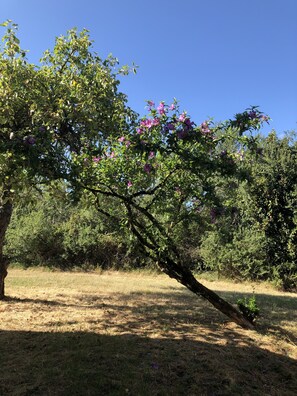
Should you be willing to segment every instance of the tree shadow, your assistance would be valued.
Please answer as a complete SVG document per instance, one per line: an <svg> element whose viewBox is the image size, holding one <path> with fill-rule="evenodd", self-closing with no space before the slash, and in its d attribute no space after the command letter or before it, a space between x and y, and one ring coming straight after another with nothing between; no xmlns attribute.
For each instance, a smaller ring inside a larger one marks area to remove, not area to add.
<svg viewBox="0 0 297 396"><path fill-rule="evenodd" d="M265 395L292 396L296 394L297 384L296 372L297 366L295 360L268 351L246 343L246 339L241 339L229 337L225 345L216 344L209 341L195 341L188 339L155 339L128 334L114 336L83 332L74 333L5 331L0 331L1 347L0 394L5 396L14 395L24 396L45 395L65 396L70 395L118 396L129 395L141 396L182 395Z"/></svg>
<svg viewBox="0 0 297 396"><path fill-rule="evenodd" d="M130 294L120 294L112 299L99 295L82 295L78 297L90 309L101 310L106 327L112 327L119 332L135 333L149 336L153 333L159 332L168 336L172 335L178 332L185 335L201 330L201 325L204 331L203 338L209 342L216 341L223 336L229 337L230 329L225 326L230 320L206 301L189 292L163 293L148 293L134 292ZM277 299L278 311L272 312L268 306L256 326L256 330L263 335L277 335L293 345L297 345L296 335L282 328L281 324L284 317L295 325L296 311L293 304L287 304L286 298L281 296L270 296L272 305ZM241 295L232 296L229 292L221 292L222 297L234 303ZM88 323L95 325L102 321L102 316L97 319L88 319ZM232 334L233 339L237 339L237 333ZM262 296L257 294L257 298ZM262 309L261 297L260 304Z"/></svg>
<svg viewBox="0 0 297 396"><path fill-rule="evenodd" d="M297 316L297 298L292 295L283 296L279 295L272 295L260 293L249 293L245 292L241 293L235 292L219 292L222 297L234 303L236 303L239 298L245 297L250 298L255 295L260 310L260 316L257 322L257 331L263 334L277 334L285 338L291 343L297 346L297 339L296 335L283 329L281 325L284 321L291 324L296 330Z"/></svg>
<svg viewBox="0 0 297 396"><path fill-rule="evenodd" d="M4 296L6 297L2 300L0 301L11 303L28 303L45 305L50 306L68 306L68 304L65 304L61 302L53 300L41 299L21 298L13 296Z"/></svg>
<svg viewBox="0 0 297 396"><path fill-rule="evenodd" d="M64 302L57 300L49 300L11 297L6 299L9 304L30 303L33 308L45 310L49 307L71 308L101 312L98 318L87 319L88 323L95 326L105 322L105 327L114 327L118 332L139 333L148 336L157 331L169 335L174 332L180 332L184 334L190 333L197 328L202 325L205 331L204 337L209 341L214 341L222 336L222 332L227 334L229 330L223 326L230 320L203 299L186 290L172 288L171 293L149 292L133 292L129 294L114 294L112 298L107 294L88 294L75 296L75 302ZM255 329L263 335L276 335L288 341L293 345L297 346L297 338L295 334L283 329L282 320L291 323L293 328L297 321L296 297L288 296L283 296L263 294L255 294L260 308L261 315ZM251 297L253 293L245 293L217 291L223 298L235 304L238 299L244 297ZM52 322L51 327L58 326L75 324L66 314L64 319L58 323Z"/></svg>

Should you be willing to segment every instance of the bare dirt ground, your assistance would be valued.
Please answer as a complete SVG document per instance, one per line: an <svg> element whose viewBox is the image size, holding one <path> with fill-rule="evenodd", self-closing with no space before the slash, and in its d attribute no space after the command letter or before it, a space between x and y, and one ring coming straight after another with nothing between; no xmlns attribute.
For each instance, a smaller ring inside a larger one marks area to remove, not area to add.
<svg viewBox="0 0 297 396"><path fill-rule="evenodd" d="M0 304L0 395L199 395L297 395L297 294L279 292L266 285L202 281L205 285L233 303L242 296L251 296L254 291L262 313L255 331L243 330L234 324L204 301L189 292L176 282L162 275L112 272L104 273L73 273L51 272L42 269L25 271L13 269L9 273L6 290L9 298Z"/></svg>

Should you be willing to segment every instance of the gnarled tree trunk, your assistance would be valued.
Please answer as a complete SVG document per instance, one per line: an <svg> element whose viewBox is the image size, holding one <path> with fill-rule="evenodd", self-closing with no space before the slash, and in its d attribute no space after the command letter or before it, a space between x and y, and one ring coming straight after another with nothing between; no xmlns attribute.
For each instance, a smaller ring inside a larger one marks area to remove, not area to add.
<svg viewBox="0 0 297 396"><path fill-rule="evenodd" d="M248 329L254 329L254 325L239 311L232 305L222 298L217 294L200 283L197 280L192 273L182 262L178 250L170 236L165 234L161 224L146 210L135 204L134 205L141 213L141 214L146 216L156 229L165 235L167 239L167 255L158 245L156 235L152 235L145 226L138 221L130 206L131 202L126 205L128 213L130 229L142 246L145 253L150 257L158 262L160 269L170 277L175 279L186 287L195 294L204 298L211 303L214 307L227 316L241 327Z"/></svg>
<svg viewBox="0 0 297 396"><path fill-rule="evenodd" d="M5 293L4 287L5 283L5 279L7 275L8 260L4 257L3 253L3 249L6 231L10 222L11 217L12 213L12 204L10 200L4 200L4 202L0 208L0 300L5 298Z"/></svg>
<svg viewBox="0 0 297 396"><path fill-rule="evenodd" d="M191 291L197 295L202 297L209 301L214 307L227 316L234 322L243 328L248 329L255 329L253 324L249 320L245 318L243 314L239 311L232 305L222 298L217 294L203 285L199 282L197 280L192 273L188 268L177 264L168 258L167 260L159 262L159 266L166 274L175 279L179 282L185 286Z"/></svg>

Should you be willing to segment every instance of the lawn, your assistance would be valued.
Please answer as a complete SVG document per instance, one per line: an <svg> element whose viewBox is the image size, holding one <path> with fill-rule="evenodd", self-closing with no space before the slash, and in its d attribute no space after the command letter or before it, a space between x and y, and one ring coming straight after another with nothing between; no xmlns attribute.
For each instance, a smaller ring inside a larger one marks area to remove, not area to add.
<svg viewBox="0 0 297 396"><path fill-rule="evenodd" d="M0 396L21 395L83 395L136 395L184 395L188 396L219 395L277 395L292 396L297 394L297 294L277 292L267 285L202 281L234 304L239 297L251 295L254 289L261 312L256 331L244 330L238 327L204 301L189 292L175 281L161 275L113 272L95 273L74 273L50 272L43 269L27 270L11 269L7 281L7 300L0 302Z"/></svg>

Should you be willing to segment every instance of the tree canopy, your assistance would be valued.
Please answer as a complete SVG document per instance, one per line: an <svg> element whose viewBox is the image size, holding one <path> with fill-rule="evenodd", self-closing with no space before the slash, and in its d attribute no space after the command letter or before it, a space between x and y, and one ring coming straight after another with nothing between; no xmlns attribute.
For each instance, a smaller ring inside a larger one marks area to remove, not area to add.
<svg viewBox="0 0 297 396"><path fill-rule="evenodd" d="M126 104L126 96L118 91L119 73L127 73L128 68L118 68L118 61L111 56L103 60L91 50L92 44L86 29L78 33L76 29L70 30L66 36L57 37L53 51L47 50L37 66L29 62L17 36L17 25L8 20L3 25L6 29L0 50L0 222L0 297L4 295L4 279L7 265L3 255L3 246L5 234L11 217L13 203L28 186L41 186L55 180L66 180L70 183L75 179L77 171L73 156L81 153L85 147L90 147L96 153L97 148L109 135L117 134L119 130L126 132L133 124L136 115Z"/></svg>
<svg viewBox="0 0 297 396"><path fill-rule="evenodd" d="M4 295L4 280L7 266L2 254L3 240L11 215L13 199L25 186L32 185L40 186L59 179L67 181L72 192L86 192L101 213L130 230L132 236L137 240L145 254L157 263L163 271L183 284L195 293L207 299L218 309L243 327L252 327L250 321L231 305L196 280L184 259L175 237L190 218L198 222L208 209L211 217L220 201L218 189L225 177L244 178L246 173L241 160L243 151L257 156L256 141L251 132L259 129L269 118L254 107L235 115L234 119L216 124L210 120L201 120L198 124L186 111L181 111L176 100L172 104L147 102L149 115L141 119L126 105L126 96L118 91L118 73L127 73L127 68L117 69L117 61L113 56L103 61L93 50L87 31L70 30L67 35L57 38L54 49L46 52L38 65L29 64L25 52L20 47L15 25L6 23L7 31L4 37L0 60L0 132L1 136L0 155L0 179L2 195L0 218L2 222L2 235L0 257L2 289L0 295ZM106 199L110 199L111 205L106 205Z"/></svg>

